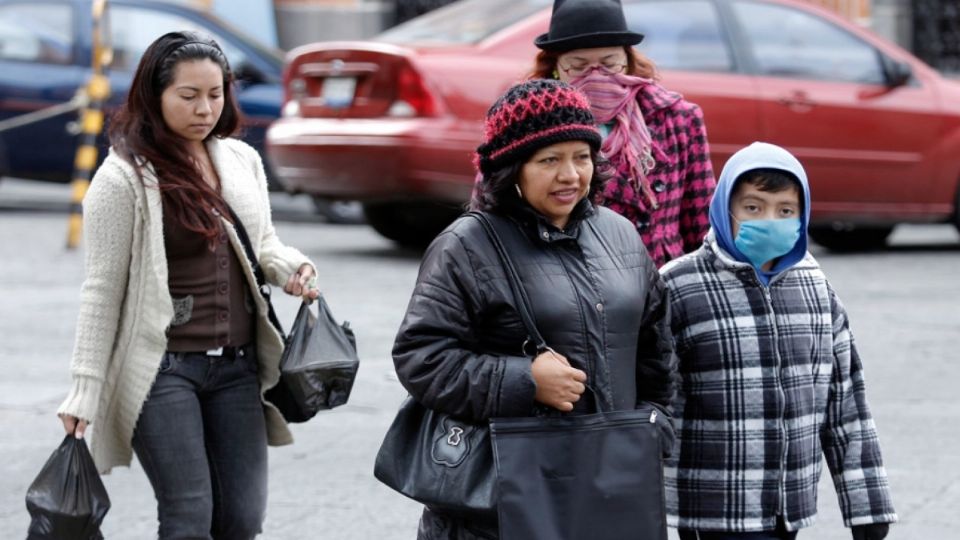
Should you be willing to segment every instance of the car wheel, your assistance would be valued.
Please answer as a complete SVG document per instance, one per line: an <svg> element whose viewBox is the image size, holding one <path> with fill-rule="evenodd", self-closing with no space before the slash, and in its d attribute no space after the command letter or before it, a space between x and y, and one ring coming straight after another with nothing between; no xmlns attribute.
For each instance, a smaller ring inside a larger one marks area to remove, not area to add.
<svg viewBox="0 0 960 540"><path fill-rule="evenodd" d="M327 222L335 224L361 224L365 222L363 209L359 202L353 201L345 201L335 200L314 196L312 199L317 212L325 218Z"/></svg>
<svg viewBox="0 0 960 540"><path fill-rule="evenodd" d="M958 231L960 231L960 185L958 185L957 193L956 198L954 210L954 224Z"/></svg>
<svg viewBox="0 0 960 540"><path fill-rule="evenodd" d="M8 175L8 165L6 155L6 146L2 139L0 139L0 179Z"/></svg>
<svg viewBox="0 0 960 540"><path fill-rule="evenodd" d="M369 224L381 235L403 246L421 248L426 246L457 217L464 211L460 205L428 202L404 202L402 203L368 203L363 205L364 213Z"/></svg>
<svg viewBox="0 0 960 540"><path fill-rule="evenodd" d="M893 230L893 226L874 226L870 227L852 226L844 224L813 226L809 227L809 235L818 244L830 250L844 252L867 251L884 248L887 239Z"/></svg>

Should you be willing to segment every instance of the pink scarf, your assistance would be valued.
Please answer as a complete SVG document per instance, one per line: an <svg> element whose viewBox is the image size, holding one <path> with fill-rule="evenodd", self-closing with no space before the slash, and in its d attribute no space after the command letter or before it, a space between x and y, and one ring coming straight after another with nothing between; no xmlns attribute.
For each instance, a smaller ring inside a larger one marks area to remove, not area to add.
<svg viewBox="0 0 960 540"><path fill-rule="evenodd" d="M608 136L604 139L601 150L616 168L619 173L625 175L638 191L642 191L653 210L658 208L658 202L647 178L656 163L652 155L652 140L637 99L637 95L644 86L652 82L648 79L622 74L611 75L602 73L597 67L569 82L570 84L585 95L590 102L592 111L598 124L604 124L616 120Z"/></svg>

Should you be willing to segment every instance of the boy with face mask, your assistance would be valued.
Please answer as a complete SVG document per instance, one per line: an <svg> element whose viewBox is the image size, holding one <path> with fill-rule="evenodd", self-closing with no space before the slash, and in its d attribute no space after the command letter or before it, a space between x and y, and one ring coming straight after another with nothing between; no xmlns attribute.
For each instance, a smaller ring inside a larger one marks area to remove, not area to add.
<svg viewBox="0 0 960 540"><path fill-rule="evenodd" d="M669 263L661 269L671 300L671 319L682 382L675 404L679 445L665 464L668 522L679 529L681 540L790 540L815 520L817 488L824 454L836 488L846 526L851 527L854 540L883 540L895 516L875 427L866 399L862 366L849 328L846 311L814 259L807 251L807 228L810 212L809 188L803 167L788 151L767 143L755 143L733 155L723 169L709 212L711 228L701 249Z"/></svg>

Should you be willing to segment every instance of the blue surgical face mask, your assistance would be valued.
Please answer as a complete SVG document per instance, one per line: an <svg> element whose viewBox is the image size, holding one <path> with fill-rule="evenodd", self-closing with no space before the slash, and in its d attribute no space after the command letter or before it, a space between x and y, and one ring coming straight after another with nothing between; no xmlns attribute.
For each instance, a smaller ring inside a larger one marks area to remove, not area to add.
<svg viewBox="0 0 960 540"><path fill-rule="evenodd" d="M739 221L739 230L734 242L736 247L755 267L759 267L768 262L790 252L800 237L800 230L801 224L799 218L786 218L788 219Z"/></svg>

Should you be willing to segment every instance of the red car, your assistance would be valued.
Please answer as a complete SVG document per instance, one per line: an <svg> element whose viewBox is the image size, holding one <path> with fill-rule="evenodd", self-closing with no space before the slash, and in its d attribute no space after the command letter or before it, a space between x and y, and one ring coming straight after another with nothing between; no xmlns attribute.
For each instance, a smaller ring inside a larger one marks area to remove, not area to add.
<svg viewBox="0 0 960 540"><path fill-rule="evenodd" d="M819 243L836 249L879 247L897 223L958 221L958 186L960 182L960 84L950 81L902 49L822 8L792 0L623 0L630 28L647 35L639 49L658 63L664 85L703 107L716 172L734 151L758 139L780 144L795 153L808 170L814 200L811 233ZM387 31L371 42L318 43L290 51L285 72L285 105L282 117L268 131L268 151L281 182L289 190L325 198L362 200L369 223L383 235L405 244L425 243L447 224L468 199L475 179L470 156L481 139L483 114L498 95L530 69L536 52L532 39L547 29L552 0L465 0Z"/></svg>

